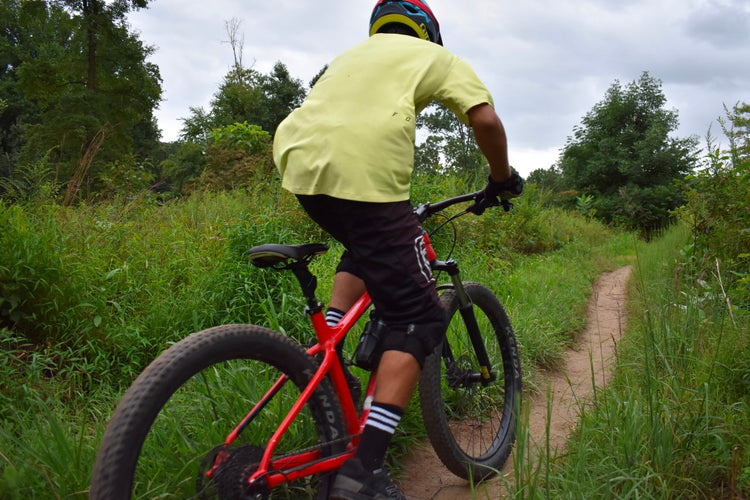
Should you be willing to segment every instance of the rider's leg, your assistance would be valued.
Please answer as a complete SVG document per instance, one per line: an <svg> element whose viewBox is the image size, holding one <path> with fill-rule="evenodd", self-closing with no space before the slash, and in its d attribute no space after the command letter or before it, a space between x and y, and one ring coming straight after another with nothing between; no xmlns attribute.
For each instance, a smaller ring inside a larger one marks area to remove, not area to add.
<svg viewBox="0 0 750 500"><path fill-rule="evenodd" d="M347 251L337 271L348 271L364 279L373 302L381 318L390 330L383 340L384 355L377 373L376 392L357 452L357 462L382 464L391 437L415 388L424 359L440 341L444 332L444 313L438 298L423 243L421 226L408 201L387 203L370 203L341 200L324 196L299 196L300 201L307 212L316 222L345 246ZM354 285L361 286L349 276L337 274L334 297L330 305L346 310L353 302L352 294L344 293ZM375 470L371 464L368 469Z"/></svg>
<svg viewBox="0 0 750 500"><path fill-rule="evenodd" d="M422 365L426 357L439 343L444 333L444 322L439 320L430 322L409 325L405 328L395 328L385 332L382 342L383 352L377 370L374 398L355 457L369 470L375 470L382 467L392 437L409 402L419 380ZM441 308L438 314L443 317Z"/></svg>
<svg viewBox="0 0 750 500"><path fill-rule="evenodd" d="M335 274L332 293L329 303L329 307L326 313L326 320L329 326L335 326L349 309L362 295L366 290L363 280L351 273L344 271L340 271ZM362 395L361 381L353 374L349 370L346 365L343 350L343 341L337 345L336 350L344 372L351 394L355 406L357 406Z"/></svg>
<svg viewBox="0 0 750 500"><path fill-rule="evenodd" d="M383 353L378 367L375 390L374 400L383 403L397 406L403 409L406 408L417 385L421 372L421 366L411 354L394 350L390 350Z"/></svg>
<svg viewBox="0 0 750 500"><path fill-rule="evenodd" d="M390 350L383 353L378 368L374 395L371 411L366 422L356 456L367 470L375 470L383 467L383 463L392 437L415 389L419 379L421 371L420 365L412 355L400 351Z"/></svg>
<svg viewBox="0 0 750 500"><path fill-rule="evenodd" d="M393 433L416 388L421 372L421 365L414 356L405 352L394 350L384 352L378 365L373 403L373 410L365 426L357 456L368 470L375 470L382 466ZM348 272L338 271L335 276L330 303L331 308L340 311L347 311L366 289L363 280Z"/></svg>
<svg viewBox="0 0 750 500"><path fill-rule="evenodd" d="M355 275L345 271L338 271L335 276L329 306L340 311L348 311L351 306L357 301L366 290L364 281Z"/></svg>

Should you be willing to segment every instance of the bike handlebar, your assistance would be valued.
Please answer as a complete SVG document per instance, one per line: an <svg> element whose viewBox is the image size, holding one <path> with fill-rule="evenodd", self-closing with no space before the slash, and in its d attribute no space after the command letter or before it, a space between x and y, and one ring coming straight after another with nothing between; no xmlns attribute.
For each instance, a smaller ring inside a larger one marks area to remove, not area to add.
<svg viewBox="0 0 750 500"><path fill-rule="evenodd" d="M502 206L507 213L512 207L512 203L507 200L500 200L496 199L488 200L485 196L484 190L480 190L472 193L461 195L438 202L434 203L427 202L418 205L414 210L420 222L422 222L431 216L453 205L464 202L473 201L474 203L466 208L465 213L471 212L477 215L481 215L485 209L494 206Z"/></svg>

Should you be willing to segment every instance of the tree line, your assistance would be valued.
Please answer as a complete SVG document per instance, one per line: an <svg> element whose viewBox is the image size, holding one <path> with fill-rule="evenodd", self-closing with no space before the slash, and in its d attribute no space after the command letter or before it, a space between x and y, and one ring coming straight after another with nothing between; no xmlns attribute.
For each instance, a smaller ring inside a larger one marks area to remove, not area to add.
<svg viewBox="0 0 750 500"><path fill-rule="evenodd" d="M638 231L647 236L664 228L676 219L678 209L690 201L690 193L703 188L699 185L710 177L726 174L737 190L729 198L738 197L745 200L748 194L750 155L750 104L737 102L731 109L725 106L724 116L717 118L722 131L729 143L722 149L709 129L706 136L704 149L698 148L698 137L678 138L673 135L679 124L677 111L666 109L666 99L659 80L644 72L639 79L623 86L618 80L610 86L603 99L584 116L562 149L557 163L546 169L536 169L527 179L557 194L556 202L607 222ZM750 222L748 210L741 210L745 221Z"/></svg>
<svg viewBox="0 0 750 500"><path fill-rule="evenodd" d="M0 44L0 90L2 113L0 117L0 176L9 177L19 166L47 162L56 178L67 183L76 178L90 190L101 189L97 183L120 163L151 156L158 144L159 133L153 113L161 98L161 79L158 68L146 60L153 50L145 45L127 28L126 17L128 12L146 7L146 0L104 2L96 0L35 1L6 0L0 6L1 31Z"/></svg>
<svg viewBox="0 0 750 500"><path fill-rule="evenodd" d="M243 39L240 20L225 22L234 60L207 109L192 106L184 119L179 141L163 143L153 114L163 95L158 67L147 61L154 49L140 40L127 23L127 13L148 7L148 0L6 0L0 6L0 196L10 201L36 191L58 193L64 203L138 192L148 188L164 198L185 195L196 189L230 189L274 178L271 156L272 137L279 122L305 98L307 91L323 73L325 66L307 86L292 75L281 61L266 75L242 63ZM574 129L554 165L533 171L527 180L555 194L550 200L599 219L649 234L670 223L687 198L686 188L706 161L699 151L697 137L677 138L678 112L667 108L660 80L644 72L639 79L624 85L617 80ZM418 172L464 176L469 186L484 182L486 166L469 129L442 106L431 106L417 118L423 139L416 149L415 167ZM749 106L738 102L719 122L732 139L732 165L747 164Z"/></svg>
<svg viewBox="0 0 750 500"><path fill-rule="evenodd" d="M306 91L301 81L292 77L284 64L279 61L267 75L243 66L237 56L207 110L192 107L184 121L180 141L162 143L154 112L162 97L162 80L157 66L147 60L155 49L141 41L127 23L127 13L148 7L148 0L47 0L5 0L0 6L0 193L5 199L37 189L43 182L51 182L66 204L148 189L168 194L180 194L205 181L209 186L232 187L219 171L228 160L236 164L228 170L243 174L255 160L266 168L268 163L260 152L270 148L270 137L280 121L305 98ZM239 23L226 23L235 55L242 52L236 37Z"/></svg>

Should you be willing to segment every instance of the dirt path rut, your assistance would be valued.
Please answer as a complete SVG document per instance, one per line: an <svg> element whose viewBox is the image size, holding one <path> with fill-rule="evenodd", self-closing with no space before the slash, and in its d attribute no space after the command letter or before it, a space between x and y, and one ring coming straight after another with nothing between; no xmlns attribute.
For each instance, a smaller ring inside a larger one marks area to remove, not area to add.
<svg viewBox="0 0 750 500"><path fill-rule="evenodd" d="M561 450L578 419L578 401L591 398L595 388L606 385L610 376L610 369L615 359L617 344L621 336L625 320L626 285L631 271L629 266L602 275L594 285L594 290L588 305L587 325L576 347L567 351L564 368L546 375L546 386L542 386L539 394L531 396L529 417L530 447L545 446L545 436L548 413L550 417L550 445L552 450ZM471 485L446 470L426 441L417 447L405 461L404 473L400 476L399 486L408 497L417 500L460 500L476 498L502 498L505 488L498 479L479 486L479 493L472 493ZM512 481L513 473L512 457L503 469L503 474ZM552 399L551 412L547 403L548 393Z"/></svg>

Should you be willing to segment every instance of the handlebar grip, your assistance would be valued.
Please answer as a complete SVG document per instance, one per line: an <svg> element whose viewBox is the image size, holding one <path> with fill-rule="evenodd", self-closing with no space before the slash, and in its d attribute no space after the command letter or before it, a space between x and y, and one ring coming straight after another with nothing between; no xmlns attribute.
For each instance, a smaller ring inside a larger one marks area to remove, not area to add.
<svg viewBox="0 0 750 500"><path fill-rule="evenodd" d="M468 212L472 212L476 215L482 215L487 208L498 205L497 199L488 199L483 191L478 191L474 198L474 203L466 209Z"/></svg>
<svg viewBox="0 0 750 500"><path fill-rule="evenodd" d="M432 215L439 212L448 207L458 203L469 202L474 202L467 208L464 213L470 212L480 216L488 207L501 206L507 212L513 207L512 203L507 200L500 200L497 198L486 200L484 189L476 192L462 195L435 203L423 203L414 208L414 212L417 216L419 221L422 222Z"/></svg>
<svg viewBox="0 0 750 500"><path fill-rule="evenodd" d="M513 208L513 204L509 200L505 200L496 198L492 199L487 199L483 192L479 192L475 197L474 204L468 207L467 211L471 212L477 215L482 215L487 208L497 206L501 206L505 212L509 212Z"/></svg>

